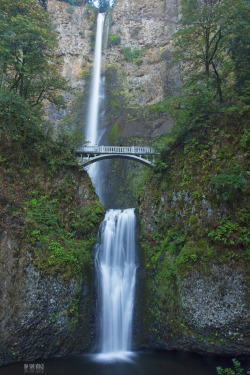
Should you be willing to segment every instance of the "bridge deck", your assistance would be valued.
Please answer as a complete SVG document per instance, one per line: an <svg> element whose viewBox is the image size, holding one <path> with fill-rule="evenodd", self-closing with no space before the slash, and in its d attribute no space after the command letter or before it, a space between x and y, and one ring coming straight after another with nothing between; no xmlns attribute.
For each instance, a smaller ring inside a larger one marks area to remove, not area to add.
<svg viewBox="0 0 250 375"><path fill-rule="evenodd" d="M78 161L79 165L86 166L95 162L107 159L117 158L121 158L133 160L153 168L155 166L154 161L154 155L159 154L155 150L149 147L131 146L83 146L76 149L75 152L79 155Z"/></svg>
<svg viewBox="0 0 250 375"><path fill-rule="evenodd" d="M76 153L79 154L89 155L93 154L97 155L102 154L120 154L141 155L154 155L158 154L154 149L149 147L131 146L83 146L76 149Z"/></svg>

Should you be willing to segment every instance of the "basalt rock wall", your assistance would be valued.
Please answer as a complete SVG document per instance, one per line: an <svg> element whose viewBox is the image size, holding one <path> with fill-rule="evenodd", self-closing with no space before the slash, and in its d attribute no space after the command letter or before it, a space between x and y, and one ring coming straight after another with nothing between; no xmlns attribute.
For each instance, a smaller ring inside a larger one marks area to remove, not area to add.
<svg viewBox="0 0 250 375"><path fill-rule="evenodd" d="M244 133L242 124L230 123L229 119L227 123L216 123L206 134L204 139L198 132L195 139L184 145L180 144L162 154L161 159L162 164L152 174L141 195L139 206L141 221L141 245L143 250L142 265L141 308L138 322L142 322L139 332L143 332L140 345L165 349L173 349L236 356L250 354L249 320L249 283L248 216L246 211L248 188L246 183L247 175L247 157L246 148L241 140Z"/></svg>
<svg viewBox="0 0 250 375"><path fill-rule="evenodd" d="M108 131L116 123L119 129L118 137L153 137L166 131L171 125L170 119L166 116L156 116L151 114L149 110L151 105L164 99L166 92L175 92L178 86L178 69L171 64L171 41L178 22L178 0L158 0L153 2L149 0L129 0L123 1L117 0L112 10L106 18L106 30L110 33L103 59L103 75L105 79L105 87L106 99L104 111L105 115L105 125ZM58 33L59 44L55 60L59 67L63 76L68 79L73 91L63 93L68 109L57 111L52 105L47 105L47 112L50 119L57 127L68 114L73 113L74 121L78 126L85 127L88 96L89 79L93 66L93 55L97 10L88 4L73 7L69 14L68 4L55 0L49 0L48 5L48 10L51 15L55 29ZM112 42L112 36L120 38L118 44ZM124 47L129 49L131 53L127 57Z"/></svg>
<svg viewBox="0 0 250 375"><path fill-rule="evenodd" d="M124 136L153 137L166 131L171 125L170 119L166 116L161 117L150 114L149 108L153 104L163 100L167 92L172 93L176 91L178 86L178 69L171 64L171 46L173 35L177 28L178 22L178 0L155 1L131 0L126 1L118 0L115 4L111 17L110 38L107 51L106 62L107 87L109 102L110 123L119 123L120 134ZM112 41L114 36L120 38L120 42L116 46Z"/></svg>
<svg viewBox="0 0 250 375"><path fill-rule="evenodd" d="M39 358L47 358L82 352L90 349L94 342L94 326L95 286L93 261L91 253L97 237L97 233L102 217L102 209L86 172L79 169L77 165L73 167L63 167L51 175L46 164L23 166L16 161L11 163L12 157L5 148L4 153L6 161L0 167L0 307L0 365L21 361L32 361Z"/></svg>

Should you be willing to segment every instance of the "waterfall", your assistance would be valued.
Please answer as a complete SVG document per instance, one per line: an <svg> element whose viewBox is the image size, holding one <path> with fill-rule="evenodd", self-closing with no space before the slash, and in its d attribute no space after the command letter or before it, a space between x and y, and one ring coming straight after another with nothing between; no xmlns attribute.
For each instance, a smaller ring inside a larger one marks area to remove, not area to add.
<svg viewBox="0 0 250 375"><path fill-rule="evenodd" d="M136 222L134 209L127 209L125 210L109 210L106 215L100 229L100 243L96 255L96 266L98 277L100 281L101 321L101 354L98 355L98 359L103 360L123 359L127 358L130 353L131 347L132 321L135 289L136 274L135 251L135 232Z"/></svg>
<svg viewBox="0 0 250 375"><path fill-rule="evenodd" d="M104 27L105 13L99 13L97 20L97 27L95 44L94 63L94 67L92 75L90 96L88 112L88 117L86 133L86 141L90 142L91 145L95 145L97 143L98 133L98 122L100 95L101 72L102 52L103 29Z"/></svg>
<svg viewBox="0 0 250 375"><path fill-rule="evenodd" d="M96 260L96 266L99 282L99 299L101 302L101 353L96 358L100 360L127 359L130 353L131 347L133 307L134 301L136 273L135 254L135 229L136 223L134 209L128 209L124 210L109 210L106 215L99 232L100 242L97 247ZM94 59L94 66L91 79L90 93L87 124L85 138L90 145L94 145L98 144L101 137L99 126L99 113L101 97L104 91L102 86L101 71L104 40L104 35L105 13L99 13L97 20L97 26ZM102 201L102 185L100 176L99 163L95 163L89 167L88 171L99 197ZM110 5L114 4L111 0ZM108 28L108 22L106 24Z"/></svg>
<svg viewBox="0 0 250 375"><path fill-rule="evenodd" d="M103 38L105 15L104 13L99 13L97 20L97 26L95 44L94 61L94 65L91 80L89 101L88 114L87 124L85 136L86 141L91 145L96 145L99 141L99 133L98 128L99 118L100 98L102 93L101 84L102 81L101 78L102 54ZM99 177L99 172L98 163L92 165L88 168L88 172L90 176L95 187L97 193L101 200L101 185Z"/></svg>

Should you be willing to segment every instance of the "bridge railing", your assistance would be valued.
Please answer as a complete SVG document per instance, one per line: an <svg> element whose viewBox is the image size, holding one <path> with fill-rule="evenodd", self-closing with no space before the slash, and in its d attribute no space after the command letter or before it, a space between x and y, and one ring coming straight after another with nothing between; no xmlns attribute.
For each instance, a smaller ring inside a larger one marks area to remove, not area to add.
<svg viewBox="0 0 250 375"><path fill-rule="evenodd" d="M83 146L76 149L76 153L85 154L107 154L105 153L119 154L123 153L124 154L145 155L152 154L157 154L157 153L153 148L140 146L88 146Z"/></svg>

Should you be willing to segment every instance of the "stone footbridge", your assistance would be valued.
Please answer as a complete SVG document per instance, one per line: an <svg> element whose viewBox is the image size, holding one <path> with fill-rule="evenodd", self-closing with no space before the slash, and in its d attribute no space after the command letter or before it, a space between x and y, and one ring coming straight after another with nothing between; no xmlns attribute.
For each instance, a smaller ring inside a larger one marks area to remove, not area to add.
<svg viewBox="0 0 250 375"><path fill-rule="evenodd" d="M78 156L78 161L79 165L86 166L93 163L98 161L107 159L120 158L132 160L136 161L152 168L155 166L154 159L154 155L160 154L153 149L149 147L133 146L83 146L76 149L75 151Z"/></svg>

